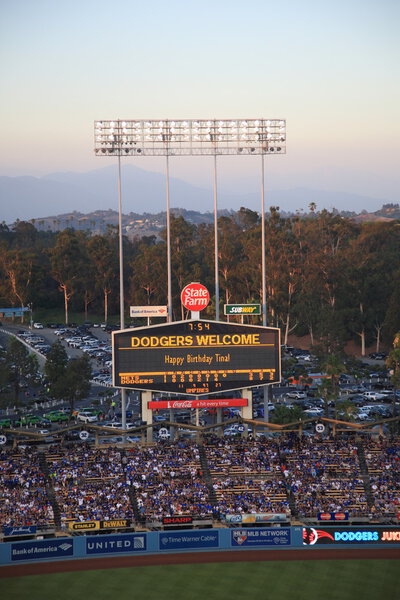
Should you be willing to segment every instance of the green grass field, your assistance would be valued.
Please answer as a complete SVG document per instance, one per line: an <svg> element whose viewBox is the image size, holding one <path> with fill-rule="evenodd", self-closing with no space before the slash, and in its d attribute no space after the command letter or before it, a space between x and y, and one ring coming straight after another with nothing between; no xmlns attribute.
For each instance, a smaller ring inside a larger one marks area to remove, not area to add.
<svg viewBox="0 0 400 600"><path fill-rule="evenodd" d="M0 579L0 598L7 600L126 600L223 600L248 599L264 600L398 600L400 596L400 560L322 560L317 561L267 562L252 562L129 568L54 574L5 579Z"/></svg>

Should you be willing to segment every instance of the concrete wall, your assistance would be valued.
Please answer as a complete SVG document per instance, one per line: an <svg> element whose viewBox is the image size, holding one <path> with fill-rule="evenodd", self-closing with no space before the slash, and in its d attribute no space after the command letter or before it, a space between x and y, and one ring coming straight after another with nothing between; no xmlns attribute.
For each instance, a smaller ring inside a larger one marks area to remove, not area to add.
<svg viewBox="0 0 400 600"><path fill-rule="evenodd" d="M205 552L211 551L270 549L270 550L287 548L332 549L333 545L338 548L371 547L400 547L400 526L362 526L358 527L328 526L319 526L315 528L291 527L256 527L221 529L178 530L155 532L140 532L103 535L87 535L39 540L7 542L0 544L0 565L5 565L58 560L90 558L104 556L136 555L193 551Z"/></svg>

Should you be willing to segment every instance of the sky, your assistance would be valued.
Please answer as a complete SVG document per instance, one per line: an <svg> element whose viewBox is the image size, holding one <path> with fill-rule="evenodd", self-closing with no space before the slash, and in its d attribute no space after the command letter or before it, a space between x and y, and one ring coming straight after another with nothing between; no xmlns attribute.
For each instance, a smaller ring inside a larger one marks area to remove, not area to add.
<svg viewBox="0 0 400 600"><path fill-rule="evenodd" d="M0 0L0 176L43 175L59 171L83 172L111 165L114 159L93 156L93 123L98 119L282 118L287 120L287 153L266 158L266 184L275 189L305 188L361 194L372 199L370 209L378 210L375 199L399 203L400 175L400 73L400 3L396 0L282 0L278 2L267 0L168 0L114 0L110 2L102 0ZM225 189L251 193L259 188L259 164L254 157L225 157L220 160L219 184ZM197 185L210 178L210 165L206 157L170 159L170 175ZM161 172L165 169L161 158L130 158L137 167Z"/></svg>

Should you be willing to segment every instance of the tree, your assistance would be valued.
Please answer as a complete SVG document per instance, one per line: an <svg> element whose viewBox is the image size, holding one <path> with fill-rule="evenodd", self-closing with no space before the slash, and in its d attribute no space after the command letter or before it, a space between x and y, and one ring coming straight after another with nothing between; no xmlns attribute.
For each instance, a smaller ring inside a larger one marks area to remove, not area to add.
<svg viewBox="0 0 400 600"><path fill-rule="evenodd" d="M304 416L302 408L299 406L288 407L284 405L277 404L274 411L271 414L270 422L278 424L287 424L296 422L301 420Z"/></svg>
<svg viewBox="0 0 400 600"><path fill-rule="evenodd" d="M96 290L100 291L103 297L104 313L104 321L108 322L109 306L109 297L116 287L118 268L117 237L110 231L107 235L103 236L97 235L91 238L88 243L88 251L91 261L94 266L95 284Z"/></svg>
<svg viewBox="0 0 400 600"><path fill-rule="evenodd" d="M340 356L336 354L328 354L321 363L321 368L330 378L325 380L320 386L321 394L325 401L325 416L327 416L328 410L328 404L330 400L334 403L335 417L336 419L336 402L340 394L339 381L340 375L346 372L347 370Z"/></svg>
<svg viewBox="0 0 400 600"><path fill-rule="evenodd" d="M162 243L154 243L149 244L145 242L140 244L138 250L138 255L132 260L130 272L128 296L132 304L143 305L162 305L166 304L166 297L167 293L165 276L166 268L166 258L165 245Z"/></svg>
<svg viewBox="0 0 400 600"><path fill-rule="evenodd" d="M236 218L239 225L245 230L252 228L259 223L260 217L258 213L242 206L236 213Z"/></svg>
<svg viewBox="0 0 400 600"><path fill-rule="evenodd" d="M16 300L20 307L25 307L29 296L30 285L31 285L34 257L31 252L27 251L17 250L13 251L9 250L1 253L1 259L2 267L8 281L10 291L9 293L11 301L14 304Z"/></svg>
<svg viewBox="0 0 400 600"><path fill-rule="evenodd" d="M47 358L45 366L45 374L49 384L49 391L52 398L61 399L64 397L63 378L64 378L68 362L67 352L59 340L57 342L53 344L50 351L47 355Z"/></svg>
<svg viewBox="0 0 400 600"><path fill-rule="evenodd" d="M85 398L89 394L91 386L90 382L91 374L90 358L85 354L78 358L68 359L65 349L58 340L52 347L47 356L47 361L45 367L45 372L49 381L50 393L53 398L69 400L71 416L74 409L75 401Z"/></svg>
<svg viewBox="0 0 400 600"><path fill-rule="evenodd" d="M400 331L400 320L399 301L400 279L400 271L394 275L394 290L389 298L383 326L383 336L385 341L389 344L396 336L396 332Z"/></svg>
<svg viewBox="0 0 400 600"><path fill-rule="evenodd" d="M390 369L391 377L391 381L393 385L394 390L392 404L392 416L395 417L396 415L396 400L397 392L400 388L400 332L398 332L395 337L393 343L393 348L390 353L386 361L386 366Z"/></svg>
<svg viewBox="0 0 400 600"><path fill-rule="evenodd" d="M347 422L355 422L355 416L357 412L357 407L348 399L337 401L336 406L337 412L339 417L343 417Z"/></svg>
<svg viewBox="0 0 400 600"><path fill-rule="evenodd" d="M64 398L69 401L71 416L76 402L77 401L86 398L90 392L91 385L90 381L91 375L91 367L89 358L86 354L78 358L70 359L67 365L63 376L60 383L62 382Z"/></svg>
<svg viewBox="0 0 400 600"><path fill-rule="evenodd" d="M67 229L58 234L56 244L54 248L51 252L51 260L52 274L64 296L65 323L68 324L69 301L76 290L78 286L82 267L84 266L82 258L83 251L82 236L71 230Z"/></svg>
<svg viewBox="0 0 400 600"><path fill-rule="evenodd" d="M9 338L7 351L5 358L5 367L8 374L7 379L13 388L15 405L18 406L21 383L25 377L32 377L36 374L38 367L38 362L36 356L30 353L24 344L23 344L16 338L12 336Z"/></svg>

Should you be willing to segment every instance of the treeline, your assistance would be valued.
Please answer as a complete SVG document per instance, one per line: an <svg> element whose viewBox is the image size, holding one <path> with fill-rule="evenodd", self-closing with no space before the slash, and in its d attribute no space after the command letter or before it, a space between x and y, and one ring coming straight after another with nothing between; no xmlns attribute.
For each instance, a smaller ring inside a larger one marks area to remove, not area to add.
<svg viewBox="0 0 400 600"><path fill-rule="evenodd" d="M266 219L266 277L268 324L281 327L283 343L289 334L310 335L313 344L323 344L328 351L337 351L348 339L358 340L362 354L371 343L391 345L395 333L400 330L400 221L356 224L351 220L325 210L318 212L313 208L308 216L281 217L278 207L271 207ZM103 312L106 322L111 314L118 314L119 286L118 230L110 226L105 235L94 235L70 229L55 233L37 231L30 222L18 222L11 228L0 224L0 306L26 307L31 303L37 308L47 309L64 308L67 323L69 311L83 312L89 320L91 313ZM261 223L258 213L242 208L231 216L221 216L218 222L219 277L221 314L225 303L261 302ZM208 224L194 225L183 218L171 216L171 248L173 311L175 321L186 318L180 303L180 290L190 281L198 281L206 285L212 295L214 288L214 228ZM162 231L162 242L152 236L123 242L125 294L126 305L165 305L167 301L167 269L166 232ZM210 319L215 318L215 298L203 316Z"/></svg>

